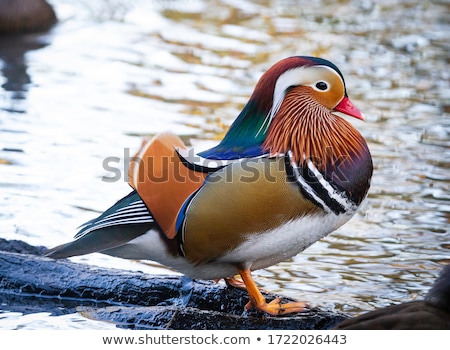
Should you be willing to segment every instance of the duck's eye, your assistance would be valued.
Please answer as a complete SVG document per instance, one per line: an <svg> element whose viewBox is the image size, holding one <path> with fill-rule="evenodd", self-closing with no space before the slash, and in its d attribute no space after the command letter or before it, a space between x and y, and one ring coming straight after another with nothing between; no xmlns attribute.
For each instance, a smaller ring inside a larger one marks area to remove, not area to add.
<svg viewBox="0 0 450 350"><path fill-rule="evenodd" d="M328 85L327 83L323 81L318 81L320 82L317 82L315 86L318 90L322 90L323 91L328 89Z"/></svg>

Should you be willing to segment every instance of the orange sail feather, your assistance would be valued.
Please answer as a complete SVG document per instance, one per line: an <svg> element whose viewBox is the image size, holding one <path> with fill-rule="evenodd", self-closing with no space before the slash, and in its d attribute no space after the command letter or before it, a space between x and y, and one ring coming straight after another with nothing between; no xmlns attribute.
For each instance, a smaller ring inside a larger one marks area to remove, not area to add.
<svg viewBox="0 0 450 350"><path fill-rule="evenodd" d="M195 172L184 165L177 153L177 149L186 149L186 147L181 139L176 135L169 133L163 133L148 141L143 143L130 165L128 176L130 185L135 189L150 211L153 215L156 221L168 238L172 239L177 235L176 222L180 209L188 197L202 186L208 173Z"/></svg>

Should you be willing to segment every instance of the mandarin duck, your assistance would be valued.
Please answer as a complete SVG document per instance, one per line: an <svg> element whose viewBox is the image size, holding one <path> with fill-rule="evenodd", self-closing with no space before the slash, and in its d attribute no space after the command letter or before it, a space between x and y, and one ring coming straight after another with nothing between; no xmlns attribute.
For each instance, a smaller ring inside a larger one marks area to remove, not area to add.
<svg viewBox="0 0 450 350"><path fill-rule="evenodd" d="M187 149L180 138L170 133L164 133L144 142L130 166L128 176L132 191L98 217L82 225L74 240L49 250L46 255L55 259L97 252L123 258L153 260L191 277L201 279L224 279L234 285L241 284L248 292L250 301L247 306L272 315L280 315L303 310L308 304L301 302L282 303L278 298L267 303L251 276L253 270L266 268L292 257L347 222L355 213L368 192L372 171L371 155L363 136L337 112L359 119L364 119L363 115L348 98L342 72L332 63L324 59L305 56L296 56L281 60L262 75L249 100L220 143L212 148L197 154L191 149ZM239 274L242 280L234 279Z"/></svg>
<svg viewBox="0 0 450 350"><path fill-rule="evenodd" d="M428 292L423 300L411 301L390 306L369 312L353 318L348 319L338 324L334 329L341 330L354 330L358 329L363 330L450 330L450 265L446 265L443 269L430 290Z"/></svg>

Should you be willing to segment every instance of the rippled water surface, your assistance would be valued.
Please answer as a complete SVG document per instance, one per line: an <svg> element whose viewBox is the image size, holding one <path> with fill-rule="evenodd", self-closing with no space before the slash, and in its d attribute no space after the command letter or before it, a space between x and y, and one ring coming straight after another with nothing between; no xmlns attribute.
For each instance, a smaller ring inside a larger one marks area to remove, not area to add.
<svg viewBox="0 0 450 350"><path fill-rule="evenodd" d="M285 0L274 1L187 1L53 0L60 23L48 34L0 40L0 238L23 240L31 244L51 246L67 241L74 235L77 226L97 215L130 191L123 177L115 181L107 180L113 174L104 167L105 158L124 168L123 160L138 148L142 137L171 129L200 150L218 141L243 106L262 72L279 59L296 54L321 56L334 62L343 71L350 97L365 114L367 122L353 122L369 142L375 166L371 190L362 210L348 223L292 260L255 273L255 278L262 287L325 308L342 311L353 315L390 304L423 297L443 265L450 262L450 173L450 134L449 2L444 0L322 1ZM111 328L115 325L88 320L77 314L54 317L47 314L22 315L2 305L0 328ZM165 269L94 254L73 260L99 265L166 273Z"/></svg>

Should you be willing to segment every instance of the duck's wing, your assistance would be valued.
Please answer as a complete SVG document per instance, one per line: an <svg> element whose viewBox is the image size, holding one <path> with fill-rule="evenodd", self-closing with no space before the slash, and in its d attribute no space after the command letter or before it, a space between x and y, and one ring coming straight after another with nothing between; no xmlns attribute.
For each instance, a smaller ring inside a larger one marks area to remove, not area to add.
<svg viewBox="0 0 450 350"><path fill-rule="evenodd" d="M120 200L98 217L83 224L75 237L74 241L58 246L47 251L44 256L55 258L63 258L103 251L123 245L153 228L155 224L153 217L136 191L132 192Z"/></svg>

